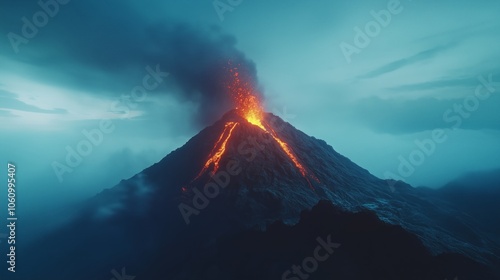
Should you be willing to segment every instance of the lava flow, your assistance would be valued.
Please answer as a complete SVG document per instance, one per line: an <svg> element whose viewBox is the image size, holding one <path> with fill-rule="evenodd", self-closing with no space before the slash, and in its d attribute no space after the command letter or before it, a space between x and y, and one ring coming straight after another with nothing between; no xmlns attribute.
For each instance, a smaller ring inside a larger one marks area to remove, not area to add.
<svg viewBox="0 0 500 280"><path fill-rule="evenodd" d="M227 143L229 140L235 127L239 124L235 122L229 122L225 124L223 132L220 136L213 148L209 156L209 158L206 162L203 168L200 172L195 179L199 178L213 163L214 166L214 174L219 168L219 163L221 158L225 151Z"/></svg>
<svg viewBox="0 0 500 280"><path fill-rule="evenodd" d="M308 182L310 187L313 188L310 182L309 177L319 182L315 175L307 171L288 144L278 136L276 132L268 125L264 122L264 111L259 99L254 93L253 87L249 82L242 79L237 67L228 69L231 75L231 81L227 88L236 107L237 112L250 123L260 128L271 136L281 148L283 152L287 155L301 174ZM225 151L227 143L231 137L233 131L239 123L235 122L228 122L219 138L215 144L207 160L202 169L195 179L198 178L213 165L213 173L217 172L219 167L219 163Z"/></svg>

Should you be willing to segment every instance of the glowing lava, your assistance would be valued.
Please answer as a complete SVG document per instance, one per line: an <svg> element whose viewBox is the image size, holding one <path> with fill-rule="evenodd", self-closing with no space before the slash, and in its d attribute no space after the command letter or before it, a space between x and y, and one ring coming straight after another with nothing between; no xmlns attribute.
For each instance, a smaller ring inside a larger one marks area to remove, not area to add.
<svg viewBox="0 0 500 280"><path fill-rule="evenodd" d="M265 132L270 134L279 145L283 151L290 159L303 176L306 178L309 183L307 170L300 162L293 151L286 142L279 138L276 132L269 126L265 125L264 116L264 111L258 98L254 93L253 85L248 81L243 80L240 73L237 68L232 68L229 70L232 75L232 81L228 87L230 93L236 106L237 111L250 123L257 126ZM314 180L319 181L313 174L309 174Z"/></svg>
<svg viewBox="0 0 500 280"><path fill-rule="evenodd" d="M239 123L233 122L229 122L225 124L223 132L220 136L213 148L203 168L200 172L195 179L199 178L213 163L214 167L214 174L219 168L219 163L222 157L225 152L227 143L231 136L233 131L238 124Z"/></svg>
<svg viewBox="0 0 500 280"><path fill-rule="evenodd" d="M250 123L258 127L270 135L277 143L299 171L304 178L308 181L310 187L314 189L311 184L309 178L311 178L319 182L315 175L307 171L293 151L287 143L281 139L278 135L269 125L265 123L264 116L264 111L259 99L255 94L252 84L248 81L241 78L241 74L237 68L233 67L229 69L231 76L231 81L227 87L232 99L238 113ZM233 131L238 124L237 122L228 122L219 138L215 144L205 164L195 180L198 178L213 165L214 166L213 173L217 172L219 168L219 163L226 150L226 146L231 136Z"/></svg>
<svg viewBox="0 0 500 280"><path fill-rule="evenodd" d="M295 156L288 144L283 141L276 135L275 131L271 129L272 133L270 133L270 134L281 147L282 149L288 156L299 170L302 175L303 176L307 178L306 174L307 174L306 170Z"/></svg>

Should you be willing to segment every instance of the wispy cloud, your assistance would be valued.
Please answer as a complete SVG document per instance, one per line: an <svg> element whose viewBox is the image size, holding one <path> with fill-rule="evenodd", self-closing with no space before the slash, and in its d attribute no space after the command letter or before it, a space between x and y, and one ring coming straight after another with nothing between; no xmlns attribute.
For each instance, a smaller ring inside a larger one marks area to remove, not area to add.
<svg viewBox="0 0 500 280"><path fill-rule="evenodd" d="M383 99L375 97L371 97L359 101L352 113L355 114L356 119L368 127L377 132L395 134L395 135L416 133L441 128L449 128L453 125L444 121L443 116L446 111L453 111L450 115L456 115L459 113L454 112L455 104L463 105L464 99L460 98L448 100L441 100L434 98L423 98L412 100ZM500 98L493 95L487 102L482 102L478 110L473 113L468 113L468 118L464 120L460 128L466 130L500 130L500 116L497 112L500 105Z"/></svg>
<svg viewBox="0 0 500 280"><path fill-rule="evenodd" d="M17 117L9 111L0 109L0 117Z"/></svg>
<svg viewBox="0 0 500 280"><path fill-rule="evenodd" d="M17 95L13 93L1 90L0 91L0 109L3 109L4 112L7 112L11 110L21 111L34 113L57 114L68 114L67 110L59 108L49 110L41 108L31 105L25 103L19 100ZM7 116L14 115L10 113L2 116Z"/></svg>
<svg viewBox="0 0 500 280"><path fill-rule="evenodd" d="M465 89L472 88L476 87L478 83L477 76L478 74L474 75L470 74L472 75L457 77L445 77L435 80L416 83L410 84L405 84L397 86L386 88L389 90L397 92L414 91L440 90L447 88L456 88ZM500 69L496 69L492 70L482 69L484 73L492 73L493 77L500 77Z"/></svg>
<svg viewBox="0 0 500 280"><path fill-rule="evenodd" d="M434 90L439 89L456 87L460 87L464 88L473 87L477 85L477 77L462 77L460 78L444 78L439 80L429 81L419 83L409 84L402 85L388 88L389 90L398 92L405 91L413 91Z"/></svg>
<svg viewBox="0 0 500 280"><path fill-rule="evenodd" d="M414 55L401 59L392 62L382 66L365 74L358 76L359 79L366 79L375 78L384 74L390 73L410 65L436 57L437 55L446 51L458 45L455 41L454 43L450 43L446 45L439 46L429 49L420 52Z"/></svg>

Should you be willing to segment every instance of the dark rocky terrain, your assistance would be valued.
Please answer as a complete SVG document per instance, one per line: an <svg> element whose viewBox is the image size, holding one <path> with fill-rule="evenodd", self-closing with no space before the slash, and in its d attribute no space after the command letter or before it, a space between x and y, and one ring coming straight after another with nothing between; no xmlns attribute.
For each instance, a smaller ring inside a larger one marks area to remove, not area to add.
<svg viewBox="0 0 500 280"><path fill-rule="evenodd" d="M306 179L275 142L231 110L220 120L195 136L182 147L172 152L159 162L140 173L97 195L87 202L79 217L30 248L18 261L31 269L16 273L17 279L34 279L49 274L51 279L112 279L111 270L124 268L138 279L279 279L286 270L311 254L317 244L316 238L329 235L341 246L307 279L455 279L496 279L489 271L499 266L500 246L489 231L445 196L415 188L400 182L389 188L390 182L379 179L337 152L324 141L308 136L272 114L266 114L266 121L291 148L310 174L319 180ZM230 121L239 123L228 142L220 163L220 172L213 177L207 171L194 181L224 129L225 124ZM203 196L206 184L218 184L218 190Z"/></svg>

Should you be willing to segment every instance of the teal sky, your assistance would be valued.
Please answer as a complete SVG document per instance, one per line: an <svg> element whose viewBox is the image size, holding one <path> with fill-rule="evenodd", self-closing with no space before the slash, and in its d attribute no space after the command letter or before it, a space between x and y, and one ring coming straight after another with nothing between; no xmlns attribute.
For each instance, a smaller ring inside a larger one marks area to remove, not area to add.
<svg viewBox="0 0 500 280"><path fill-rule="evenodd" d="M0 32L4 35L0 42L0 152L3 160L10 160L17 163L26 198L32 200L34 209L50 212L44 200L55 197L67 202L89 196L139 172L184 143L205 125L213 122L218 103L203 96L198 87L190 87L186 74L195 72L203 85L206 68L201 66L215 56L234 55L253 62L268 112L274 112L308 134L326 141L338 151L377 176L384 178L387 172L397 175L401 158L409 160L411 154L419 149L415 142L431 139L433 129L444 129L446 141L437 144L409 176L401 176L411 185L437 187L468 172L500 169L500 95L500 32L499 1L388 1L244 1L219 15L212 1L84 1L72 0L58 9L28 42L12 44L13 33L22 37L23 17L30 19L42 8L34 1L0 0ZM101 119L111 120L114 128L71 173L65 173L61 182L54 172L53 162L64 163L68 146L75 148L84 137L82 131L98 128ZM171 74L128 112L117 113L112 104L141 84L147 68L157 66ZM378 29L374 29L368 43L347 58L340 46L344 43L355 47L356 26L363 30L375 20L372 11L378 12L396 4L399 12ZM474 98L477 87L482 85L478 77L493 81L480 90L489 97L482 99ZM458 113L454 104L465 107L465 114Z"/></svg>

